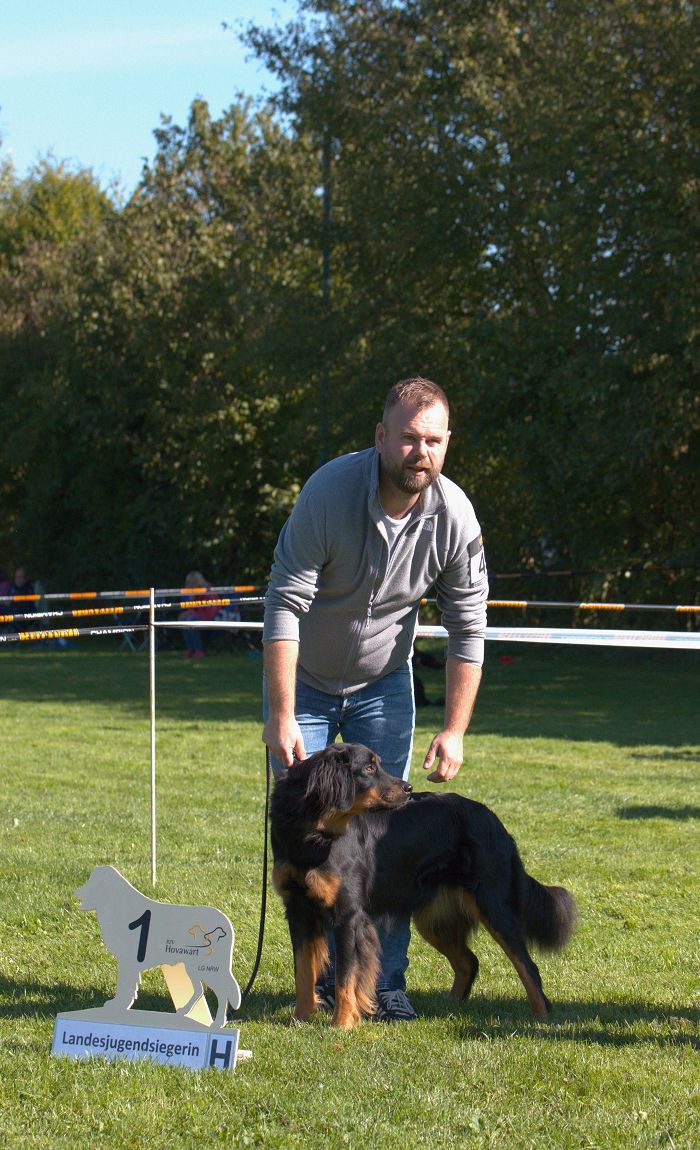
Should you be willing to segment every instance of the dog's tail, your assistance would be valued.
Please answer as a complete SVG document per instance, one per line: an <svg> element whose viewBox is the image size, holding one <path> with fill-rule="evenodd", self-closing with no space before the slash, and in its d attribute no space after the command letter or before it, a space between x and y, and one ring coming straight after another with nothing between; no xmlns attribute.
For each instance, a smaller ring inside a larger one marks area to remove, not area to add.
<svg viewBox="0 0 700 1150"><path fill-rule="evenodd" d="M543 885L526 873L525 880L523 911L527 938L544 950L551 951L561 950L569 940L575 928L577 913L576 903L571 893L563 887Z"/></svg>

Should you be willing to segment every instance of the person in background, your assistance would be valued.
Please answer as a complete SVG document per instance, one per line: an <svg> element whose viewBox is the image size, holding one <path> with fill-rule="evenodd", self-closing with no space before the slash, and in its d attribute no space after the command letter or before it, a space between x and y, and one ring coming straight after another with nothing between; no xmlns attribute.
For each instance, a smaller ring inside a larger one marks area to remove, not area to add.
<svg viewBox="0 0 700 1150"><path fill-rule="evenodd" d="M25 568L21 566L16 567L10 593L13 595L29 596L35 594L34 584L27 576Z"/></svg>
<svg viewBox="0 0 700 1150"><path fill-rule="evenodd" d="M26 571L23 566L17 566L15 570L14 577L11 585L10 594L15 597L25 597L29 596L33 597L36 593L33 581L27 577ZM36 610L36 601L32 598L27 601L16 600L11 604L11 609L14 614L27 614ZM29 625L23 625L27 630Z"/></svg>
<svg viewBox="0 0 700 1150"><path fill-rule="evenodd" d="M12 605L10 599L12 583L3 567L0 567L0 616L12 614ZM11 629L9 623L4 623L0 622L0 631L8 631Z"/></svg>
<svg viewBox="0 0 700 1150"><path fill-rule="evenodd" d="M186 658L202 659L205 655L202 630L194 627L189 627L184 630L186 649ZM219 613L219 606L212 606L188 607L188 599L183 599L183 610L179 617L184 620L199 620L206 621L214 619ZM186 577L185 584L187 588L198 589L201 593L193 595L191 602L201 602L213 596L207 594L207 589L212 586L199 571L190 571Z"/></svg>

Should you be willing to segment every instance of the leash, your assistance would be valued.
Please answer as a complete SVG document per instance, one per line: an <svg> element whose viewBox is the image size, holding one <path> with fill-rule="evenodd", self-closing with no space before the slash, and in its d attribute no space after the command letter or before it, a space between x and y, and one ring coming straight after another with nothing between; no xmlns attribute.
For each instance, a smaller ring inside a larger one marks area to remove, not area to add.
<svg viewBox="0 0 700 1150"><path fill-rule="evenodd" d="M266 914L268 854L268 828L271 782L271 765L269 748L266 747L266 789L264 819L264 837L261 905L257 951L252 973L246 986L241 995L241 1002L236 1014L242 1009L257 976L261 958L263 946L265 918Z"/></svg>

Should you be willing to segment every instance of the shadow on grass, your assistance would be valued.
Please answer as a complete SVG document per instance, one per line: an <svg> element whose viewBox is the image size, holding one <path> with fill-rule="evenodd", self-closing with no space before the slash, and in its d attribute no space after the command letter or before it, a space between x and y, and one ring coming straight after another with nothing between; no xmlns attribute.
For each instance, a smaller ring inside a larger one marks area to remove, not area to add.
<svg viewBox="0 0 700 1150"><path fill-rule="evenodd" d="M622 1048L650 1043L658 1046L700 1049L700 1008L687 1007L681 1009L659 1006L655 1008L644 1002L627 1002L623 1005L608 1003L556 1002L547 1021L535 1020L526 1005L515 999L476 1000L466 1007L434 1007L434 997L411 993L411 999L419 1014L427 1016L456 1016L460 1037L465 1040L482 1036L491 1041L509 1039L514 1035L552 1042L582 1042L601 1046ZM657 1033L651 1032L650 1027L657 1027ZM687 1033L691 1027L696 1033Z"/></svg>
<svg viewBox="0 0 700 1150"><path fill-rule="evenodd" d="M44 704L57 703L63 707L90 705L109 707L113 712L112 729L123 729L119 721L149 720L149 664L147 652L133 653L89 645L89 640L84 640L84 647L66 652L15 650L0 650L0 663L3 669L3 698L9 701ZM216 653L203 660L184 660L178 652L163 652L156 659L156 711L159 720L180 720L190 724L241 721L262 723L261 708L262 659L246 653Z"/></svg>
<svg viewBox="0 0 700 1150"><path fill-rule="evenodd" d="M631 757L644 759L647 762L653 762L661 764L669 763L687 763L695 765L700 765L700 752L698 749L690 748L676 751L649 752L643 751L631 751Z"/></svg>
<svg viewBox="0 0 700 1150"><path fill-rule="evenodd" d="M411 990L411 1000L421 1020L441 1020L453 1023L461 1040L506 1040L515 1036L556 1042L575 1041L615 1047L624 1047L652 1043L662 1046L691 1047L700 1051L700 1037L683 1032L668 1034L669 1025L699 1027L700 1008L654 1008L643 1002L629 1002L622 1006L610 1003L559 1002L546 1022L533 1019L526 1004L519 998L472 999L468 1004L456 1004L443 995ZM0 1019L54 1018L60 1013L100 1007L106 1001L102 994L63 983L47 984L30 980L17 982L0 976ZM229 1025L256 1023L290 1026L293 1002L290 994L251 993L240 1014L229 1017ZM142 993L133 1011L135 1023L140 1010L154 1010L173 1014L172 1002L167 995ZM634 1033L634 1026L649 1027L653 1025L664 1027L664 1034ZM330 1024L330 1015L321 1015L318 1022Z"/></svg>
<svg viewBox="0 0 700 1150"><path fill-rule="evenodd" d="M580 649L495 643L487 644L483 680L470 730L473 734L523 738L560 738L569 741L608 742L617 746L658 748L650 757L691 763L696 756L692 749L697 743L698 659L694 652ZM420 670L428 696L433 699L444 681L440 672ZM437 707L419 710L419 723L426 727L439 722L441 712ZM692 748L674 751L675 747Z"/></svg>
<svg viewBox="0 0 700 1150"><path fill-rule="evenodd" d="M700 807L690 806L672 807L649 805L638 805L618 808L617 813L618 817L625 820L641 820L662 819L682 821L694 819L700 819Z"/></svg>
<svg viewBox="0 0 700 1150"><path fill-rule="evenodd" d="M488 643L485 673L471 729L476 734L520 738L547 738L609 742L619 746L659 748L651 753L653 757L691 763L697 738L697 658L693 652L577 649ZM89 703L111 708L111 723L147 719L149 703L149 667L147 654L125 652L83 640L81 647L65 652L0 649L3 672L3 699L16 702L57 703L62 707ZM215 653L203 660L184 660L180 653L169 651L158 655L156 670L156 699L158 720L207 723L242 721L262 724L261 711L262 660L257 653ZM444 694L444 671L420 668L429 698ZM419 710L418 724L436 728L442 722L442 709L428 706ZM510 651L505 662L501 652Z"/></svg>
<svg viewBox="0 0 700 1150"><path fill-rule="evenodd" d="M69 985L63 982L45 983L35 980L14 980L0 975L0 1019L54 1018L60 1013L102 1008L108 997L104 992ZM252 993L244 1004L241 1015L229 1013L229 1024L239 1021L269 1021L270 1015L290 1005L291 1001L288 994ZM131 1012L136 1022L141 1011L155 1011L167 1014L175 1013L172 1001L167 993L148 992L142 989ZM215 1007L217 999L206 993L210 1008Z"/></svg>

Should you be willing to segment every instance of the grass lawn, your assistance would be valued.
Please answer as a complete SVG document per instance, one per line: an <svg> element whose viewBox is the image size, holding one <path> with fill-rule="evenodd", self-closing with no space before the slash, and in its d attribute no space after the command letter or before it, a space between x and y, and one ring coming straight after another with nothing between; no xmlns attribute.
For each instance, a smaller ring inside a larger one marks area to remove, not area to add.
<svg viewBox="0 0 700 1150"><path fill-rule="evenodd" d="M527 869L543 882L568 885L580 904L579 932L564 954L539 959L546 992L556 1006L549 1022L534 1021L514 971L483 931L474 942L482 967L471 1001L458 1007L447 1000L448 965L417 936L412 943L409 991L421 1019L405 1027L365 1023L352 1034L335 1032L323 1014L304 1028L291 1027L292 958L280 905L271 892L261 970L241 1020L241 1045L254 1054L231 1075L138 1064L75 1063L49 1055L56 1013L99 1005L115 992L116 964L102 945L95 914L80 911L73 893L97 863L113 864L135 885L150 895L148 657L84 639L67 651L7 648L0 651L0 1076L0 1146L14 1148L104 1145L112 1148L223 1146L397 1148L429 1147L700 1148L700 773L698 769L700 666L695 653L603 651L490 643L483 687L456 789L492 806L517 838ZM164 901L212 904L229 914L237 931L233 973L244 987L255 956L260 898L264 764L259 715L261 660L253 655L218 653L196 663L163 651L157 663L159 880L155 895ZM412 781L422 790L420 761L441 720L438 708L420 709ZM160 972L147 974L136 1006L164 1010L170 1005ZM440 674L424 674L429 698L441 694Z"/></svg>

